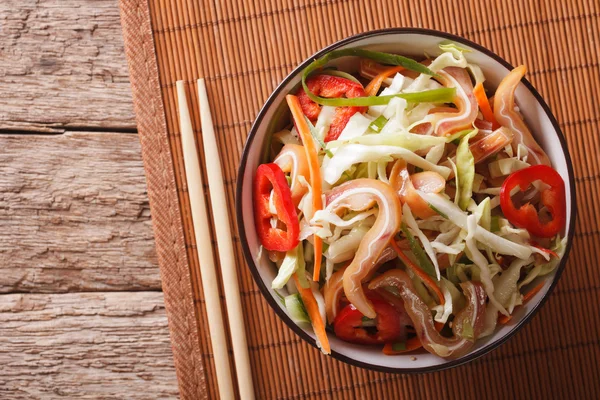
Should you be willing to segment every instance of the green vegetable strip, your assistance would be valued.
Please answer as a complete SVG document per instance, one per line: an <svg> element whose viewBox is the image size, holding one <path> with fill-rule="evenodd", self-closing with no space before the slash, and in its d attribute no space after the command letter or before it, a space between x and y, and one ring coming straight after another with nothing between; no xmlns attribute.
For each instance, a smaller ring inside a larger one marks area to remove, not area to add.
<svg viewBox="0 0 600 400"><path fill-rule="evenodd" d="M433 265L426 254L410 231L405 223L402 223L401 228L409 243L412 252L417 259L418 263L423 270L430 276L435 278L436 274L435 269Z"/></svg>
<svg viewBox="0 0 600 400"><path fill-rule="evenodd" d="M428 203L428 206L434 211L441 216L446 219L448 219L448 216L444 213L434 206L432 204Z"/></svg>
<svg viewBox="0 0 600 400"><path fill-rule="evenodd" d="M401 56L387 53L377 52L355 48L349 49L335 50L314 61L304 70L302 78L302 85L309 98L319 104L324 105L341 107L348 106L361 106L384 105L388 103L393 97L400 97L412 102L438 102L443 103L450 102L454 96L455 88L446 88L438 89L417 93L400 94L388 96L375 96L352 98L339 98L329 99L317 96L309 90L306 81L309 75L316 70L322 67L330 61L334 59L346 56L354 56L371 59L384 64L394 65L398 65L410 70L429 75L436 75L430 69L414 60Z"/></svg>
<svg viewBox="0 0 600 400"><path fill-rule="evenodd" d="M456 88L442 88L413 93L399 93L394 95L378 96L357 97L351 98L326 98L317 96L309 91L308 87L304 85L304 89L311 100L321 105L337 107L387 105L391 99L397 97L402 98L412 103L448 103L452 102L455 96Z"/></svg>
<svg viewBox="0 0 600 400"><path fill-rule="evenodd" d="M381 132L381 131L388 121L383 115L381 115L373 121L370 125L370 129L371 129L376 132Z"/></svg>
<svg viewBox="0 0 600 400"><path fill-rule="evenodd" d="M343 71L335 70L324 70L323 73L324 74L328 75L341 77L352 81L356 83L360 83L358 79L352 75Z"/></svg>
<svg viewBox="0 0 600 400"><path fill-rule="evenodd" d="M309 128L311 134L314 139L318 142L320 146L325 152L328 157L331 158L333 157L333 153L329 150L326 147L325 143L319 138L318 133L317 133L315 128L310 121L305 115L304 117Z"/></svg>

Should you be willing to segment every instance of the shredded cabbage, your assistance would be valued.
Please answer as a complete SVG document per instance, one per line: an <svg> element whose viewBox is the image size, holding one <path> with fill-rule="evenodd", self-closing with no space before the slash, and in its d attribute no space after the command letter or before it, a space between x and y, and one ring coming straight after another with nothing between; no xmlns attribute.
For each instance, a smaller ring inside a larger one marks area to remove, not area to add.
<svg viewBox="0 0 600 400"><path fill-rule="evenodd" d="M413 152L441 144L443 149L443 145L446 141L445 138L436 136L422 135L410 133L404 130L400 130L395 132L387 134L384 133L378 134L367 135L355 138L350 142L360 144L373 146L378 145L393 146L397 146Z"/></svg>
<svg viewBox="0 0 600 400"><path fill-rule="evenodd" d="M474 233L477 227L478 219L476 214L472 214L467 217L467 229L468 233L465 240L467 248L470 254L469 258L479 267L480 273L480 278L486 292L491 303L495 305L502 314L509 315L507 310L500 303L495 297L494 293L495 289L492 281L491 272L487 260L479 250L475 242Z"/></svg>
<svg viewBox="0 0 600 400"><path fill-rule="evenodd" d="M522 267L531 263L534 259L530 258L523 260L517 259L512 262L509 267L498 276L494 278L494 293L497 301L505 308L509 308L512 296L515 292L520 296L517 285L521 272Z"/></svg>
<svg viewBox="0 0 600 400"><path fill-rule="evenodd" d="M444 296L445 301L444 305L439 305L435 306L432 310L436 313L434 320L441 323L446 323L453 310L453 306L452 295L450 291L447 287L446 281L442 280L440 283L440 288ZM449 286L453 284L448 284Z"/></svg>
<svg viewBox="0 0 600 400"><path fill-rule="evenodd" d="M373 121L374 120L366 116L361 113L356 113L351 116L343 130L337 140L342 141L346 141L364 135Z"/></svg>
<svg viewBox="0 0 600 400"><path fill-rule="evenodd" d="M462 52L457 52L454 54L451 52L444 52L429 64L429 69L435 73L448 67L454 67L467 68L467 61ZM413 83L404 90L405 93L410 92L421 92L426 88L431 79L431 75L422 74L415 79Z"/></svg>
<svg viewBox="0 0 600 400"><path fill-rule="evenodd" d="M425 251L431 260L435 269L436 277L439 282L440 278L440 271L439 266L435 252L430 242L424 234L419 228L409 206L405 203L403 206L403 210L402 219L408 226L417 236L420 240L422 244Z"/></svg>
<svg viewBox="0 0 600 400"><path fill-rule="evenodd" d="M399 94L402 89L404 84L405 78L402 74L397 73L394 77L389 87L383 89L379 96L383 96ZM384 105L370 106L368 112L371 116L377 117L383 114L386 109L390 106L395 99L399 99L401 98L393 98L388 105Z"/></svg>
<svg viewBox="0 0 600 400"><path fill-rule="evenodd" d="M350 232L339 238L338 240L331 242L328 248L324 253L325 257L335 263L338 263L352 259L363 238L369 230L369 226L362 224L351 229Z"/></svg>
<svg viewBox="0 0 600 400"><path fill-rule="evenodd" d="M462 210L466 209L472 197L472 190L475 173L474 158L469 148L469 139L476 135L479 130L476 129L462 137L458 146L456 153L457 183L457 192L458 204Z"/></svg>
<svg viewBox="0 0 600 400"><path fill-rule="evenodd" d="M441 143L440 144L434 145L427 153L425 159L430 162L434 164L438 164L441 159L444 153L445 149L445 144Z"/></svg>
<svg viewBox="0 0 600 400"><path fill-rule="evenodd" d="M527 259L532 253L530 247L515 243L502 237L490 232L476 224L472 233L473 237L484 245L489 247L492 251L503 254L510 255L523 259ZM454 204L439 194L421 192L420 190L416 192L427 202L445 214L456 225L468 231L467 220L467 215Z"/></svg>
<svg viewBox="0 0 600 400"><path fill-rule="evenodd" d="M325 138L326 134L329 130L331 124L336 113L336 107L328 106L322 106L317 120L315 125L315 129L318 134L318 137L322 140Z"/></svg>
<svg viewBox="0 0 600 400"><path fill-rule="evenodd" d="M343 173L353 165L361 162L380 161L392 161L393 157L400 157L406 160L407 162L425 170L435 171L447 179L450 173L450 169L446 167L433 164L427 161L413 152L400 147L381 145L370 146L359 144L348 144L339 147L332 158L325 159L322 167L324 180L330 184L337 182Z"/></svg>
<svg viewBox="0 0 600 400"><path fill-rule="evenodd" d="M303 287L308 287L308 283L305 276L305 263L302 242L300 242L295 248L287 252L276 277L272 282L271 288L276 289L282 289L291 277L296 272Z"/></svg>
<svg viewBox="0 0 600 400"><path fill-rule="evenodd" d="M488 164L488 168L491 176L493 178L509 175L512 173L530 166L531 165L514 157L511 158L506 158L493 161Z"/></svg>
<svg viewBox="0 0 600 400"><path fill-rule="evenodd" d="M284 303L290 317L296 324L303 323L310 323L310 319L308 315L303 302L299 294L293 294L285 297L284 299Z"/></svg>
<svg viewBox="0 0 600 400"><path fill-rule="evenodd" d="M289 130L285 129L281 131L274 134L273 135L272 139L284 145L289 144L300 144L300 140L299 140L297 135L291 134L293 133Z"/></svg>
<svg viewBox="0 0 600 400"><path fill-rule="evenodd" d="M456 43L449 40L446 40L439 44L439 48L444 52L449 52L453 54L455 58L459 58L464 53L469 53L473 52L469 49L462 47Z"/></svg>

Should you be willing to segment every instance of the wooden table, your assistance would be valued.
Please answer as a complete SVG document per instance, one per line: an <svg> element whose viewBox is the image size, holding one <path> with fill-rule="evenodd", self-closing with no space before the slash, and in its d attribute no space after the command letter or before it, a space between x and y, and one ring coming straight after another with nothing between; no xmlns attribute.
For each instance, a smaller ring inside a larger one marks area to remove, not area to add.
<svg viewBox="0 0 600 400"><path fill-rule="evenodd" d="M132 105L126 60L124 55L117 0L47 0L39 2L0 1L0 398L126 398L131 399L174 398L178 392L155 250L143 168Z"/></svg>

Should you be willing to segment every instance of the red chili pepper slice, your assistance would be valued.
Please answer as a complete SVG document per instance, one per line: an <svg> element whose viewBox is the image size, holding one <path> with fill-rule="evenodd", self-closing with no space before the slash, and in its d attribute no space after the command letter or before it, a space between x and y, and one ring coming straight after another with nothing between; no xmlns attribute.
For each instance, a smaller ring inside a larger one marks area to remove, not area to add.
<svg viewBox="0 0 600 400"><path fill-rule="evenodd" d="M285 252L297 247L299 240L299 223L295 207L292 201L291 192L284 174L280 167L276 164L271 163L260 165L257 170L254 182L254 214L256 227L258 235L263 246L268 250ZM278 227L272 227L271 222L272 215L269 210L269 200L272 189L274 193L273 198L274 207L277 213L276 217L285 225L285 230Z"/></svg>
<svg viewBox="0 0 600 400"><path fill-rule="evenodd" d="M344 96L348 98L362 97L366 95L362 85L345 78L324 74L309 78L306 83L311 92L318 96L329 98L338 98ZM337 139L340 135L351 117L358 112L365 112L368 107L336 107L336 113L324 141L327 142ZM321 106L310 99L302 87L297 94L303 113L312 121L316 121L321 110Z"/></svg>
<svg viewBox="0 0 600 400"><path fill-rule="evenodd" d="M381 344L395 340L402 336L401 315L395 307L386 301L374 296L368 296L378 316L373 321L367 318L350 303L342 309L333 322L334 331L337 337L348 342L362 344ZM370 333L363 324L368 322L375 324L376 332Z"/></svg>
<svg viewBox="0 0 600 400"><path fill-rule="evenodd" d="M561 176L551 167L544 165L536 165L518 171L510 175L503 183L500 194L500 204L505 217L515 226L525 229L534 236L545 238L553 237L564 227L566 220L565 184ZM528 202L517 209L511 198L511 191L517 186L522 191L526 191L531 183L539 180L551 187L542 191L540 197L541 204L546 207L552 217L552 221L544 222L540 221L536 208Z"/></svg>

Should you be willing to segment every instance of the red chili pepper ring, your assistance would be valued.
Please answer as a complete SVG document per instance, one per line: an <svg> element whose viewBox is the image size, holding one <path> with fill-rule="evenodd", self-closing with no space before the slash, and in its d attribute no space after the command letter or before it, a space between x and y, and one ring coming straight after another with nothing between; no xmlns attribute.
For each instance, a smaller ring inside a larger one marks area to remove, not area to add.
<svg viewBox="0 0 600 400"><path fill-rule="evenodd" d="M502 211L507 219L515 226L525 229L534 236L545 238L550 238L559 233L566 223L566 212L565 185L561 176L551 167L544 165L536 165L518 171L510 175L503 183L500 194L500 203ZM544 222L540 221L538 212L532 204L528 203L516 208L511 198L511 192L515 187L519 187L520 191L526 191L531 183L539 180L551 187L542 191L540 197L541 204L546 207L552 217L552 221Z"/></svg>
<svg viewBox="0 0 600 400"><path fill-rule="evenodd" d="M297 246L299 241L299 223L295 207L292 201L291 192L284 174L280 167L274 163L260 165L257 170L254 182L254 214L257 233L264 248L268 250L285 252L291 250ZM273 201L276 212L276 218L286 226L285 230L271 225L271 220L273 216L270 211L269 202L270 202L271 190L273 190Z"/></svg>

